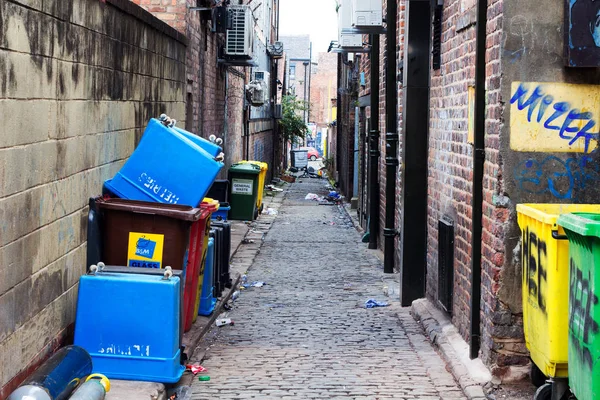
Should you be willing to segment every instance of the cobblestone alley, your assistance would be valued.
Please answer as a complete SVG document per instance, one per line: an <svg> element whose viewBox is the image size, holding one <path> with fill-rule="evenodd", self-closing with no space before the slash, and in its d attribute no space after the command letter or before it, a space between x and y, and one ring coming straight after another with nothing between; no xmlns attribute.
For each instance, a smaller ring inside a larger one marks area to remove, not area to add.
<svg viewBox="0 0 600 400"><path fill-rule="evenodd" d="M244 290L228 315L236 324L212 329L201 346L208 348L201 363L208 369L211 380L207 382L194 380L192 399L244 399L248 398L347 399L465 399L464 395L408 311L400 307L398 301L384 296L382 266L378 259L367 251L356 230L350 226L344 212L337 206L318 205L317 201L303 200L307 193L326 194L325 180L306 180L286 186L285 200L254 264L248 271L248 281L266 281L266 286ZM390 307L365 309L364 302L371 298L391 302Z"/></svg>

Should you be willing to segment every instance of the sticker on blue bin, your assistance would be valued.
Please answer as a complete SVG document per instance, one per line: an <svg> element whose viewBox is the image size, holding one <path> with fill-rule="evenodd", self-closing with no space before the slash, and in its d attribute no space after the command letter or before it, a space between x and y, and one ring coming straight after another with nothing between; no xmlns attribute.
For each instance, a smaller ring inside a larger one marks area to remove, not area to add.
<svg viewBox="0 0 600 400"><path fill-rule="evenodd" d="M254 181L247 179L232 179L232 186L231 193L234 194L249 195L253 195L253 187Z"/></svg>
<svg viewBox="0 0 600 400"><path fill-rule="evenodd" d="M132 267L151 268L161 268L162 266L164 235L160 234L152 234L146 233L130 232L128 246L128 266Z"/></svg>

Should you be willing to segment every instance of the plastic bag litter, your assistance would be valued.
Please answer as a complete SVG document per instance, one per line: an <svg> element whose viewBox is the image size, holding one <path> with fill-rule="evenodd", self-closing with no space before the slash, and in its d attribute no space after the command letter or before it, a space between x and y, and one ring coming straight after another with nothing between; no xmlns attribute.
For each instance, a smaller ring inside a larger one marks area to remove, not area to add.
<svg viewBox="0 0 600 400"><path fill-rule="evenodd" d="M385 307L389 305L387 302L381 302L374 299L370 299L365 302L365 308L370 308L381 307Z"/></svg>
<svg viewBox="0 0 600 400"><path fill-rule="evenodd" d="M264 213L264 214L269 215L277 215L278 213L278 211L271 208L267 208L265 212Z"/></svg>
<svg viewBox="0 0 600 400"><path fill-rule="evenodd" d="M305 200L319 200L320 198L321 197L316 194L312 193L308 193L305 198Z"/></svg>

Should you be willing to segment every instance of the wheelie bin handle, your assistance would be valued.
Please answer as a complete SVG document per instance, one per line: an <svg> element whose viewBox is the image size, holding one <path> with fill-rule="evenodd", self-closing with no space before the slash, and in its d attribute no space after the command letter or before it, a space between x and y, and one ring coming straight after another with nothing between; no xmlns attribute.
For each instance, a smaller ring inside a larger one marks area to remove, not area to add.
<svg viewBox="0 0 600 400"><path fill-rule="evenodd" d="M557 240L568 240L568 239L567 235L562 235L558 233L558 230L552 230L552 237Z"/></svg>

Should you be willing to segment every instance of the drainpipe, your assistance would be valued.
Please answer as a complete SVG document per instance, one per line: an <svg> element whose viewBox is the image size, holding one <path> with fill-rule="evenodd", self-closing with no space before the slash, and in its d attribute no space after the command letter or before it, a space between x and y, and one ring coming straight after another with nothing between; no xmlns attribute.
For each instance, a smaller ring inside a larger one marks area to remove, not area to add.
<svg viewBox="0 0 600 400"><path fill-rule="evenodd" d="M473 172L472 217L472 225L473 229L471 246L472 250L471 281L470 335L470 359L477 358L480 348L481 271L482 212L483 194L483 180L485 156L485 143L486 93L485 89L486 49L487 0L478 0L477 7L475 87L475 117L474 121L475 129L473 160L474 168Z"/></svg>
<svg viewBox="0 0 600 400"><path fill-rule="evenodd" d="M395 223L396 183L398 162L397 151L398 144L397 119L397 98L396 75L396 34L397 2L387 0L386 22L387 28L386 53L386 145L386 155L385 159L386 169L385 210L385 226L383 233L385 242L384 251L384 273L394 273L394 268L395 238L397 234Z"/></svg>
<svg viewBox="0 0 600 400"><path fill-rule="evenodd" d="M378 236L379 232L379 174L379 95L379 35L371 33L370 38L371 47L370 58L371 77L370 81L371 113L371 129L369 133L370 145L369 153L370 157L369 174L370 204L369 244L368 249L377 249Z"/></svg>

